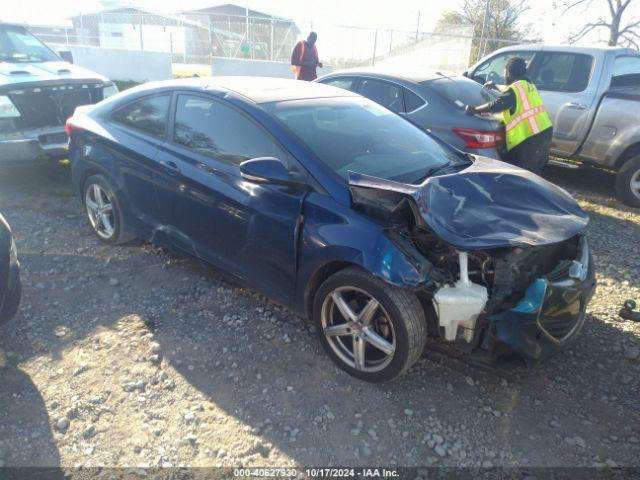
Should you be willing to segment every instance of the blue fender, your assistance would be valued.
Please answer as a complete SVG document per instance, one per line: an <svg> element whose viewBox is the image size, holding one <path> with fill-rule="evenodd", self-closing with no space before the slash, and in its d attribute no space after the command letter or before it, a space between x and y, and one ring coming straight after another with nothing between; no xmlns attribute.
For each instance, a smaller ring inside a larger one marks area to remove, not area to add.
<svg viewBox="0 0 640 480"><path fill-rule="evenodd" d="M341 263L359 266L389 283L401 287L416 289L430 280L424 263L413 260L383 232L387 226L362 215L350 208L340 204L330 197L313 193L307 197L304 207L304 221L299 240L297 284L294 306L298 313L306 315L308 290L316 274L331 264Z"/></svg>

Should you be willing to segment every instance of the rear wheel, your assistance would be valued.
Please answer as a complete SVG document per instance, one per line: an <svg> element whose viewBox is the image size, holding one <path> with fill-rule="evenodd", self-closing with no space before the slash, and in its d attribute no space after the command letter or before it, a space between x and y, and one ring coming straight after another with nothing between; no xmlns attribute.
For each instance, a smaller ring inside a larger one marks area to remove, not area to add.
<svg viewBox="0 0 640 480"><path fill-rule="evenodd" d="M127 232L122 213L122 209L113 189L103 175L93 175L86 180L84 187L84 194L83 198L87 217L92 228L101 240L109 244L120 244L128 242L134 239L134 236Z"/></svg>
<svg viewBox="0 0 640 480"><path fill-rule="evenodd" d="M7 293L7 295L4 300L4 302L0 302L0 324L6 322L15 316L17 312L19 305L21 297L22 286L21 285L20 279L19 275L16 279L16 283L12 291Z"/></svg>
<svg viewBox="0 0 640 480"><path fill-rule="evenodd" d="M616 189L618 197L625 204L636 207L640 207L640 154L628 160L619 171L616 178Z"/></svg>
<svg viewBox="0 0 640 480"><path fill-rule="evenodd" d="M353 376L371 382L385 382L400 376L418 360L423 350L427 334L424 312L416 296L412 293L391 285L362 270L350 268L339 272L326 279L315 296L313 314L316 327L325 350L338 366Z"/></svg>

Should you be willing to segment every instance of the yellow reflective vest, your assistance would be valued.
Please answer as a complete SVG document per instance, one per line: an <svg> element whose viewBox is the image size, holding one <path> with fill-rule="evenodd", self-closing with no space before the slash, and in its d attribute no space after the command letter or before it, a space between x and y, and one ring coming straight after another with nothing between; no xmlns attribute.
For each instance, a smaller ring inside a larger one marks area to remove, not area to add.
<svg viewBox="0 0 640 480"><path fill-rule="evenodd" d="M516 98L516 106L515 111L512 115L508 109L503 112L503 119L505 124L507 151L512 149L528 138L537 134L551 127L552 123L543 105L542 101L535 85L525 80L520 80L511 84L509 88L513 90Z"/></svg>

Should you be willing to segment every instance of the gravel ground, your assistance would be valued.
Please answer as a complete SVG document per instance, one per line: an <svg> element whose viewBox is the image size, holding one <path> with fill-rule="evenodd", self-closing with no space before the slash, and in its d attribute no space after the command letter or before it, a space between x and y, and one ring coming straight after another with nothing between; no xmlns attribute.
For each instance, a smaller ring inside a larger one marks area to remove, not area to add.
<svg viewBox="0 0 640 480"><path fill-rule="evenodd" d="M67 169L56 166L7 170L0 174L0 207L15 231L23 269L24 295L20 314L0 331L0 466L286 466L290 465L509 466L640 466L640 324L624 321L616 314L626 298L640 299L640 211L622 206L612 197L612 179L587 172L553 170L547 174L570 190L591 215L589 234L598 269L599 288L590 306L587 326L573 346L535 369L515 363L494 371L470 366L432 344L412 371L394 383L376 386L359 382L334 367L322 351L311 325L253 291L231 284L194 260L143 243L109 248L93 237L69 184Z"/></svg>

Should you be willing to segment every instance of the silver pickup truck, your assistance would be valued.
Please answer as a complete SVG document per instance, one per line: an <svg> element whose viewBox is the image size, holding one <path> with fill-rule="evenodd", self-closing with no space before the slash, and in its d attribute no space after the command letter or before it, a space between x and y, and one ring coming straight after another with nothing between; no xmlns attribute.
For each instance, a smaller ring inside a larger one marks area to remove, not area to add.
<svg viewBox="0 0 640 480"><path fill-rule="evenodd" d="M593 165L617 172L616 187L619 198L626 204L640 207L640 52L631 49L607 47L602 48L538 45L519 45L498 50L469 68L465 75L481 83L491 81L504 84L504 63L512 56L523 56L528 62L530 80L537 86L554 124L554 131L551 153L554 157L578 161L586 165Z"/></svg>
<svg viewBox="0 0 640 480"><path fill-rule="evenodd" d="M67 156L67 137L65 133L65 122L78 106L96 103L118 91L114 83L103 76L67 62L28 31L26 27L20 25L0 23L0 167L9 163L19 164L40 159L57 159Z"/></svg>

